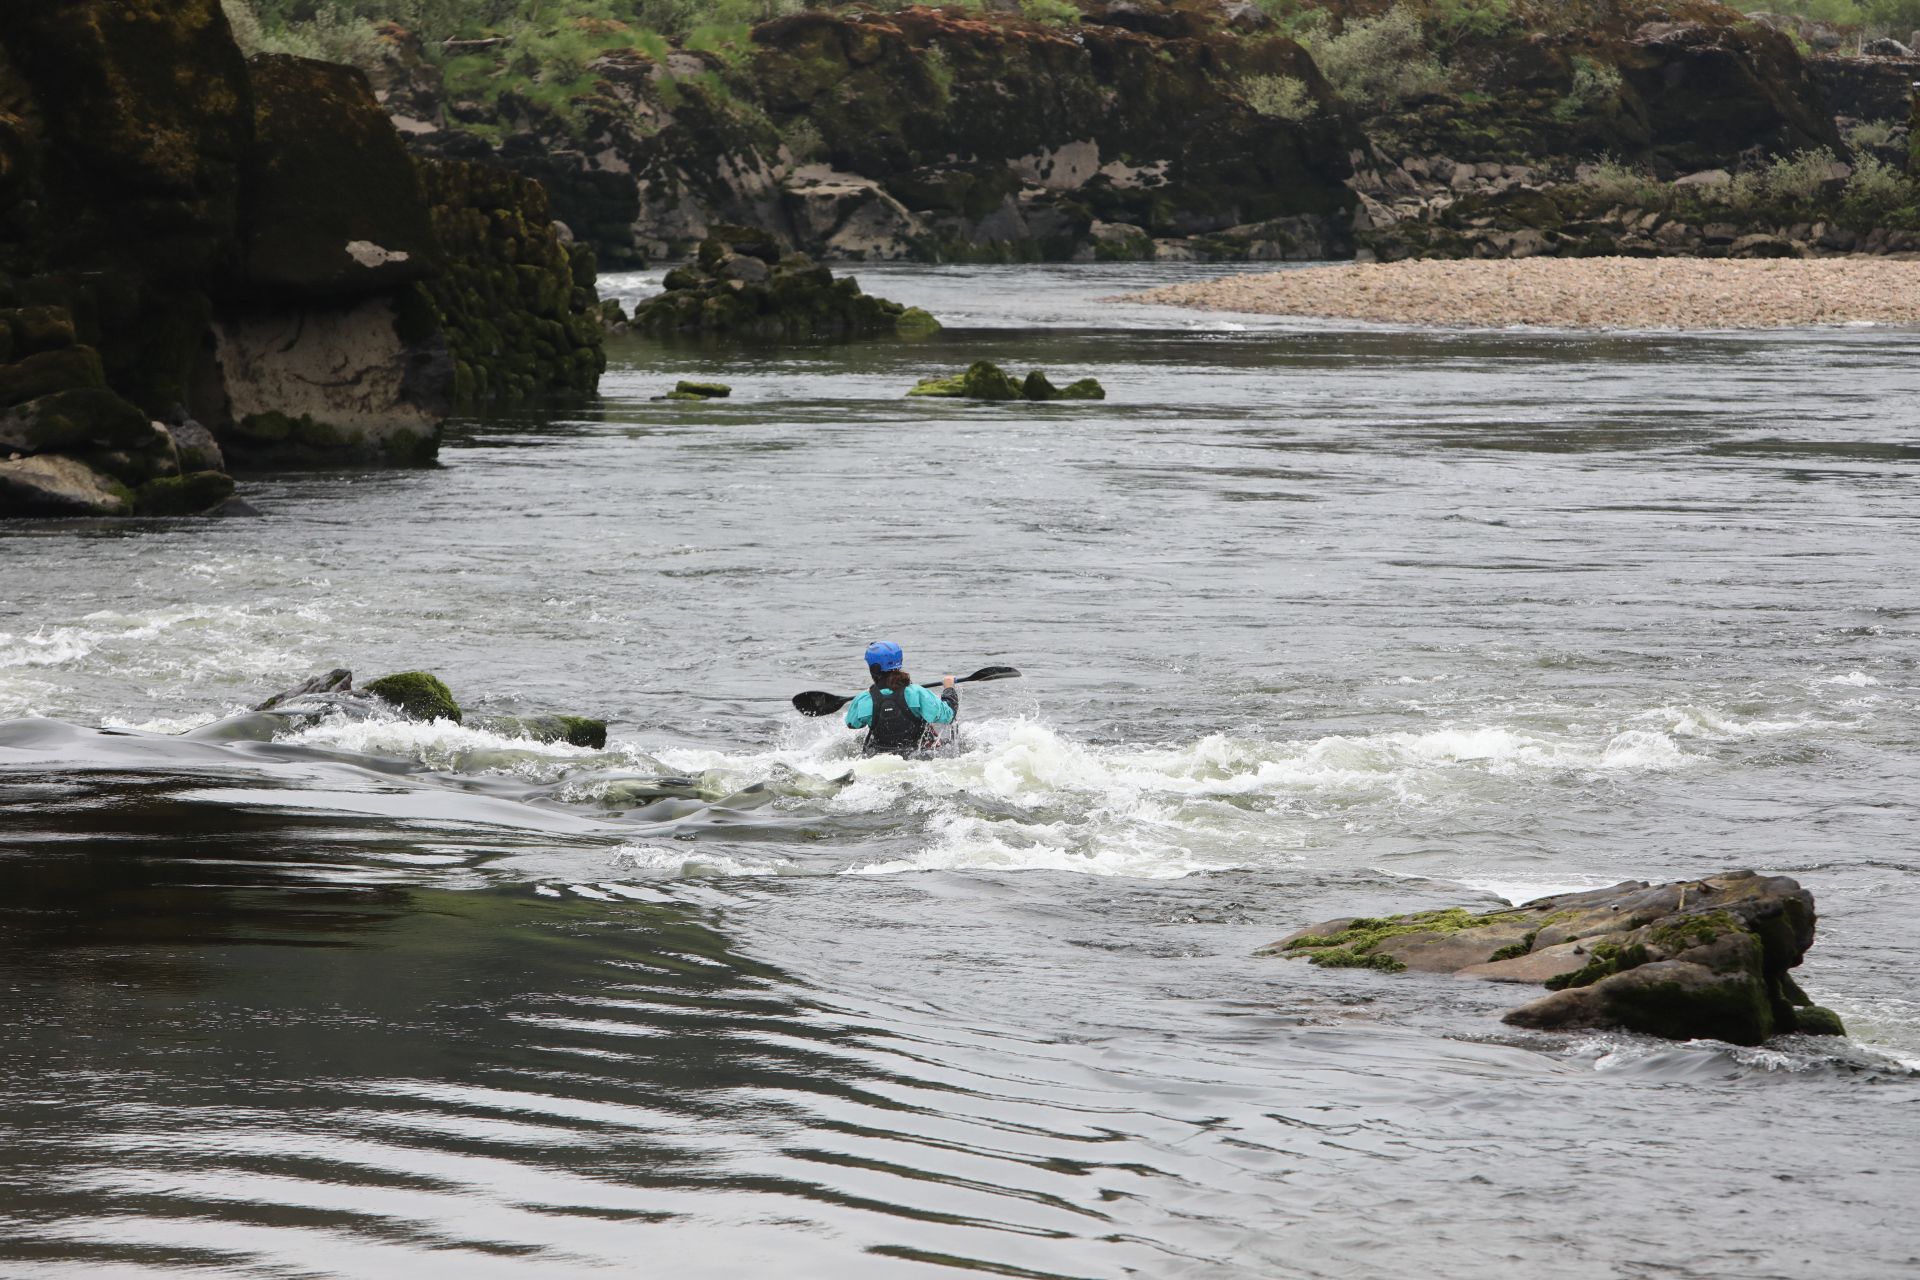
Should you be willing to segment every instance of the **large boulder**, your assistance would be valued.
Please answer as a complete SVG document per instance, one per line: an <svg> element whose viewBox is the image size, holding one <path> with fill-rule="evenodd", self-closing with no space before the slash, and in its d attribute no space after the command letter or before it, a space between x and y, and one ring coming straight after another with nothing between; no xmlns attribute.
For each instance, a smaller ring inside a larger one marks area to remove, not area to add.
<svg viewBox="0 0 1920 1280"><path fill-rule="evenodd" d="M365 75L356 68L285 55L259 55L247 62L256 125L246 190L246 277L251 290L273 297L356 298L391 290L434 273L440 254L416 171L395 127L375 99Z"/></svg>
<svg viewBox="0 0 1920 1280"><path fill-rule="evenodd" d="M0 462L0 517L124 516L133 513L133 497L124 485L79 459L49 453Z"/></svg>
<svg viewBox="0 0 1920 1280"><path fill-rule="evenodd" d="M1319 966L1452 974L1491 981L1547 986L1552 993L1507 1013L1509 1024L1540 1030L1616 1027L1674 1039L1709 1038L1754 1045L1777 1033L1842 1034L1838 1016L1813 1004L1787 971L1799 965L1814 939L1815 913L1812 895L1790 878L1735 872L1657 886L1631 881L1605 889L1539 899L1515 909L1477 913L1459 907L1386 918L1345 918L1308 926L1264 949L1262 953L1307 959Z"/></svg>

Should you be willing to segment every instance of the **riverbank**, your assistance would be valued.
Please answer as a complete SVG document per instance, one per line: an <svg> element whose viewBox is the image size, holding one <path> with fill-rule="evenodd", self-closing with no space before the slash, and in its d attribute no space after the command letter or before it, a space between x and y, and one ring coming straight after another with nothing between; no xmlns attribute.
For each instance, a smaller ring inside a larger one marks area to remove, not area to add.
<svg viewBox="0 0 1920 1280"><path fill-rule="evenodd" d="M1808 260L1573 259L1537 258L1477 261L1428 260L1298 269L1182 284L1130 295L1124 301L1208 310L1428 325L1487 327L1518 325L1612 329L1755 329L1865 323L1920 324L1920 261L1859 258Z"/></svg>

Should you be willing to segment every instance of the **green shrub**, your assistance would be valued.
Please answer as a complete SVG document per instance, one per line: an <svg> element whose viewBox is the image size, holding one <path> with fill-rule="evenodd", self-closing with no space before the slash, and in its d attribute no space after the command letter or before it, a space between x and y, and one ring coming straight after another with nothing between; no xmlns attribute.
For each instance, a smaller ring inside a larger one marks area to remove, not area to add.
<svg viewBox="0 0 1920 1280"><path fill-rule="evenodd" d="M1432 20L1439 33L1450 39L1469 37L1488 38L1499 35L1509 29L1515 22L1510 0L1432 0L1430 10Z"/></svg>
<svg viewBox="0 0 1920 1280"><path fill-rule="evenodd" d="M1662 207L1669 201L1671 189L1653 178L1649 173L1619 161L1610 155L1603 155L1596 163L1592 171L1581 179L1581 185L1596 198L1609 203L1638 208Z"/></svg>
<svg viewBox="0 0 1920 1280"><path fill-rule="evenodd" d="M1078 24L1081 16L1079 9L1067 0L1019 0L1019 8L1023 17L1035 22L1058 25Z"/></svg>
<svg viewBox="0 0 1920 1280"><path fill-rule="evenodd" d="M1889 213L1920 200L1920 187L1894 166L1869 156L1858 161L1843 190L1842 205L1848 222L1858 225L1874 225L1882 222Z"/></svg>
<svg viewBox="0 0 1920 1280"><path fill-rule="evenodd" d="M1831 181L1836 158L1829 149L1819 148L1799 151L1790 156L1777 159L1760 174L1760 186L1765 195L1782 204L1805 205L1813 203L1826 183Z"/></svg>
<svg viewBox="0 0 1920 1280"><path fill-rule="evenodd" d="M1260 115L1291 121L1301 121L1314 114L1317 104L1306 82L1294 76L1273 74L1244 77L1240 83L1240 92L1249 105Z"/></svg>
<svg viewBox="0 0 1920 1280"><path fill-rule="evenodd" d="M1390 110L1412 99L1444 90L1449 78L1429 51L1419 18L1407 7L1397 6L1376 17L1348 20L1337 35L1328 35L1325 22L1304 23L1298 36L1340 96L1355 104L1382 110Z"/></svg>
<svg viewBox="0 0 1920 1280"><path fill-rule="evenodd" d="M1581 55L1573 57L1574 72L1569 90L1554 107L1551 114L1564 122L1599 113L1617 99L1623 84L1621 74L1615 66Z"/></svg>
<svg viewBox="0 0 1920 1280"><path fill-rule="evenodd" d="M1858 124L1847 131L1845 138L1849 146L1856 149L1884 147L1892 143L1899 127L1898 121L1882 119Z"/></svg>

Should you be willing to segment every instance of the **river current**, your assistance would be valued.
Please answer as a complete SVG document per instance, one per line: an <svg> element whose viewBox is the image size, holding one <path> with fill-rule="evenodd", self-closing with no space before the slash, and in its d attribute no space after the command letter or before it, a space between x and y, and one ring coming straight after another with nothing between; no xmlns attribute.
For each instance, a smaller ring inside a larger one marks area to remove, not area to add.
<svg viewBox="0 0 1920 1280"><path fill-rule="evenodd" d="M1876 1277L1920 1274L1920 822L1915 821L1920 333L1886 328L1702 335L1406 331L1152 310L1104 299L1223 268L872 268L861 282L948 322L932 340L756 347L615 341L598 403L455 422L436 469L267 475L247 486L264 519L0 526L0 1276L544 1277L591 1275L1161 1277ZM1847 1041L1784 1037L1762 1048L1513 1032L1498 1020L1524 991L1450 979L1321 969L1252 952L1305 922L1742 868L1794 875L1817 896L1820 938L1797 977L1850 1025ZM330 666L438 671L472 712L574 711L613 721L605 752L378 717L265 732L225 717ZM861 760L849 730L793 713L794 692L862 688L861 647L882 635L903 644L916 679L1011 663L1023 678L963 688L964 751L950 760ZM1105 383L1106 402L993 406L902 398L918 377L982 359ZM727 401L656 401L681 376L731 382ZM631 299L658 274L603 282Z"/></svg>

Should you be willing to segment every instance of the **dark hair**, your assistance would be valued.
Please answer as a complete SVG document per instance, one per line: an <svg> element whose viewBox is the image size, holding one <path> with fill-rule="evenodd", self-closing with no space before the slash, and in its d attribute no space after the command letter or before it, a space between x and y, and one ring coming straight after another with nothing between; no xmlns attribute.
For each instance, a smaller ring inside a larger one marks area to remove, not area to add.
<svg viewBox="0 0 1920 1280"><path fill-rule="evenodd" d="M906 671L898 669L889 672L880 670L877 666L869 666L870 674L875 684L885 688L897 691L906 689L913 683L911 677Z"/></svg>

